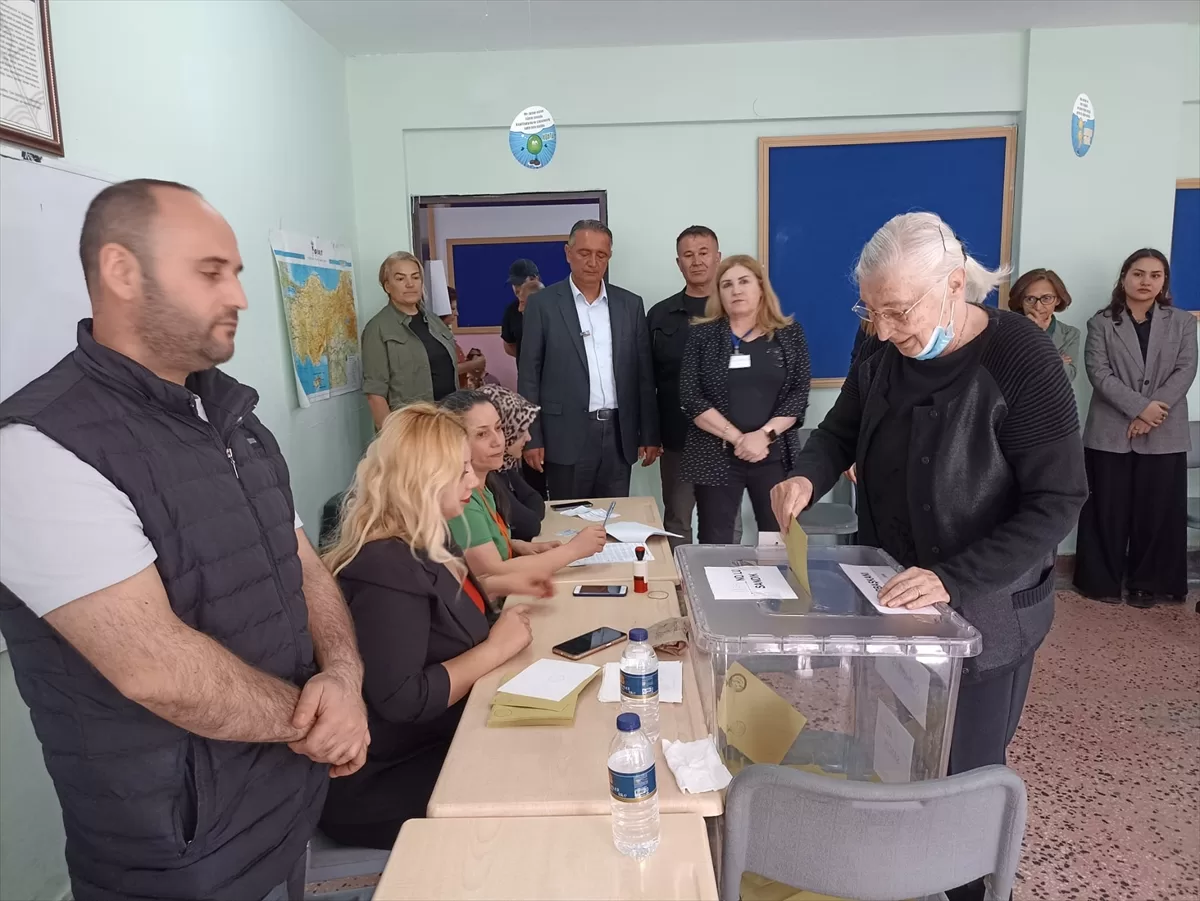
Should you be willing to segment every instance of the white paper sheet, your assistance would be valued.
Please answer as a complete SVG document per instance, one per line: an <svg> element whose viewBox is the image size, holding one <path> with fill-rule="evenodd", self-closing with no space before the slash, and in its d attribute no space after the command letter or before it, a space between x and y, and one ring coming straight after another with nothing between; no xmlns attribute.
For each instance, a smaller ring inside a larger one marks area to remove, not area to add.
<svg viewBox="0 0 1200 901"><path fill-rule="evenodd" d="M745 567L705 567L705 573L715 598L720 599L796 599L797 596L778 567L743 566Z"/></svg>
<svg viewBox="0 0 1200 901"><path fill-rule="evenodd" d="M683 537L640 522L613 522L611 516L606 530L609 535L619 542L631 543L644 545L651 536L660 536Z"/></svg>
<svg viewBox="0 0 1200 901"><path fill-rule="evenodd" d="M914 610L886 607L879 603L879 594L882 589L897 573L889 567L865 566L840 564L849 579L878 612L885 614L915 614L936 615L938 611L928 608Z"/></svg>
<svg viewBox="0 0 1200 901"><path fill-rule="evenodd" d="M659 677L659 703L682 703L683 688L682 661L660 661L658 673ZM611 703L620 701L620 677L619 662L610 662L605 664L598 696L600 702Z"/></svg>
<svg viewBox="0 0 1200 901"><path fill-rule="evenodd" d="M429 278L429 300L430 310L434 315L441 316L450 315L452 311L448 291L448 284L444 261L435 259L427 261L426 265Z"/></svg>
<svg viewBox="0 0 1200 901"><path fill-rule="evenodd" d="M930 671L919 661L905 657L878 656L875 660L876 670L898 699L924 729L926 721L930 684Z"/></svg>
<svg viewBox="0 0 1200 901"><path fill-rule="evenodd" d="M632 563L636 561L636 549L639 545L634 544L610 542L604 546L603 550L589 557L573 562L569 566L579 566L622 563ZM644 553L644 560L650 562L655 559L648 547Z"/></svg>
<svg viewBox="0 0 1200 901"><path fill-rule="evenodd" d="M503 693L559 702L564 699L582 683L593 676L599 668L592 665L561 660L541 659L531 664L502 686Z"/></svg>
<svg viewBox="0 0 1200 901"><path fill-rule="evenodd" d="M874 738L874 771L884 783L906 783L911 781L912 760L915 742L913 738L887 706L882 701L878 701Z"/></svg>
<svg viewBox="0 0 1200 901"><path fill-rule="evenodd" d="M604 523L607 518L610 523L620 518L620 514L614 511L610 516L607 512L607 508L602 509L593 506L573 515L592 523Z"/></svg>

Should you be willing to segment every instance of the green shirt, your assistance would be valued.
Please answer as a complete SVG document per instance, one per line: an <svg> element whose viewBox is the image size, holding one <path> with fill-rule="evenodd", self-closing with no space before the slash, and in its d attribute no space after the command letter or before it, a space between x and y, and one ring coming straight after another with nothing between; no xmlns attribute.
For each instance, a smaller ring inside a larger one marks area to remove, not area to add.
<svg viewBox="0 0 1200 901"><path fill-rule="evenodd" d="M483 545L490 541L495 545L502 560L509 560L509 540L506 531L502 530L490 511L496 511L495 499L491 491L485 487L474 491L462 514L449 522L449 527L455 543L464 550Z"/></svg>
<svg viewBox="0 0 1200 901"><path fill-rule="evenodd" d="M409 326L412 317L402 312L389 302L367 323L362 336L363 391L367 394L386 397L390 411L418 401L432 402L434 398L433 383L428 353L425 345ZM446 351L457 375L457 354L452 332L439 317L430 314L425 316L430 334Z"/></svg>

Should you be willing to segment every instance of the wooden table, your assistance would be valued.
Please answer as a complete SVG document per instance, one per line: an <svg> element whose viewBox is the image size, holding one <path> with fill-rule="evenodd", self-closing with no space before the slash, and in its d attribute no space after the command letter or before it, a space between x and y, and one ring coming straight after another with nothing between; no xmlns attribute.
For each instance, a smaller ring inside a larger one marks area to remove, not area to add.
<svg viewBox="0 0 1200 901"><path fill-rule="evenodd" d="M478 681L473 688L428 807L428 817L515 817L608 815L607 757L620 704L599 702L600 675L582 692L573 726L486 728L490 702L504 675L517 673L538 658L552 657L552 645L605 625L625 631L678 615L678 598L672 582L651 582L651 593L664 592L668 597L655 601L643 594L614 599L582 599L571 596L571 586L563 585L550 600L509 599L532 604L533 643L526 651ZM683 656L684 703L660 705L660 735L670 740L695 740L708 735L697 679L689 655ZM657 746L658 786L661 812L719 816L724 808L721 793L683 794ZM623 643L586 658L585 662L598 665L620 659Z"/></svg>
<svg viewBox="0 0 1200 901"><path fill-rule="evenodd" d="M585 566L565 567L554 575L553 580L559 584L633 584L632 564L606 564ZM663 526L657 503L651 497L632 497L628 498L598 498L589 500L598 509L606 511L611 501L616 501L615 513L624 521L640 522L658 528ZM678 584L680 579L668 541L664 536L654 536L645 544L655 559L648 563L648 576L651 581L671 581ZM544 540L564 540L559 533L569 529L578 530L591 523L583 519L565 516L548 506L539 539Z"/></svg>
<svg viewBox="0 0 1200 901"><path fill-rule="evenodd" d="M718 895L704 820L697 815L675 814L661 817L661 846L642 864L618 853L612 843L610 816L497 818L479 818L444 820L410 820L403 826L373 897L378 901L449 901L457 899L560 901L624 901L630 899L699 899L716 901Z"/></svg>

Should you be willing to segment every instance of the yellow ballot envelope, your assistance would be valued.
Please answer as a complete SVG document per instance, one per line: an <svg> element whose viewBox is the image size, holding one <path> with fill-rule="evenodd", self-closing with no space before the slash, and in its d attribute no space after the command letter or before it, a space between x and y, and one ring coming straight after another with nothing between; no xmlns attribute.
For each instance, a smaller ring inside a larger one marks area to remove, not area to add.
<svg viewBox="0 0 1200 901"><path fill-rule="evenodd" d="M798 522L793 521L784 536L789 566L792 572L806 593L811 596L811 591L808 573L808 537Z"/></svg>
<svg viewBox="0 0 1200 901"><path fill-rule="evenodd" d="M718 723L724 732L727 744L734 747L754 763L767 764L779 764L794 743L807 722L807 718L756 676L739 663L735 663L727 672L718 703Z"/></svg>

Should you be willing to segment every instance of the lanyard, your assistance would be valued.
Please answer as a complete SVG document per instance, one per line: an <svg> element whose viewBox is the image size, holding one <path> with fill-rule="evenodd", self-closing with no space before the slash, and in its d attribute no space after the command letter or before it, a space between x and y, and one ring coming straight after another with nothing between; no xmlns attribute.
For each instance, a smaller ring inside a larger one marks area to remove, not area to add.
<svg viewBox="0 0 1200 901"><path fill-rule="evenodd" d="M485 495L481 489L479 491L481 502L499 529L506 542L508 551L508 559L512 559L513 555L513 550L508 528L502 517L488 503Z"/></svg>
<svg viewBox="0 0 1200 901"><path fill-rule="evenodd" d="M752 326L751 328L739 337L731 332L734 354L740 354L740 343L755 331L756 326Z"/></svg>

